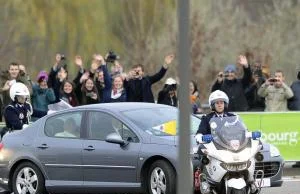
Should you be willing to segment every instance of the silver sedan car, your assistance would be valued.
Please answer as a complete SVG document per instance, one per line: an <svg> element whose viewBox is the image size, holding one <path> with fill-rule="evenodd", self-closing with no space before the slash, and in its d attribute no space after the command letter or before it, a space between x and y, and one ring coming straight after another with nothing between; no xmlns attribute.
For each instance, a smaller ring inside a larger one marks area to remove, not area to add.
<svg viewBox="0 0 300 194"><path fill-rule="evenodd" d="M0 186L8 191L18 194L72 193L104 193L109 192L122 193L145 192L151 194L171 194L176 193L177 159L178 144L177 131L178 109L168 106L149 103L110 103L76 107L50 114L38 120L23 130L7 133L0 143ZM198 117L191 115L191 134L196 132L201 121ZM199 162L197 155L191 152L191 156L194 166ZM281 170L277 169L280 175Z"/></svg>
<svg viewBox="0 0 300 194"><path fill-rule="evenodd" d="M169 106L146 103L109 103L77 107L47 115L35 122L25 129L9 133L4 136L0 145L0 187L18 194L72 193L133 192L145 192L153 194L174 194L176 187L177 152L176 123L178 113L177 109ZM191 115L195 131L197 129L201 119Z"/></svg>

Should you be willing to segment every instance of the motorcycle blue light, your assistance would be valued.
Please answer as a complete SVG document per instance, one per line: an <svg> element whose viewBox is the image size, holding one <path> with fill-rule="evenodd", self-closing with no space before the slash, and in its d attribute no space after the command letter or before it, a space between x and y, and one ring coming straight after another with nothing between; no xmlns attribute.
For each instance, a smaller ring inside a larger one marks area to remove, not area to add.
<svg viewBox="0 0 300 194"><path fill-rule="evenodd" d="M252 133L252 139L255 140L260 138L261 136L261 132L257 131L253 132Z"/></svg>
<svg viewBox="0 0 300 194"><path fill-rule="evenodd" d="M208 134L209 135L203 135L202 137L202 141L205 143L210 143L212 140L213 139L212 135Z"/></svg>

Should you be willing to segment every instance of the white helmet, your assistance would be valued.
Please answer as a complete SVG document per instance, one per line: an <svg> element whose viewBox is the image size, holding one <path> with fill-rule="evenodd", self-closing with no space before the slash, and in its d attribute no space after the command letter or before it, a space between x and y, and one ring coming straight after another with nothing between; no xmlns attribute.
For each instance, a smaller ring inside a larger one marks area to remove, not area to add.
<svg viewBox="0 0 300 194"><path fill-rule="evenodd" d="M212 109L213 107L213 105L216 101L221 100L228 105L229 103L229 99L225 92L219 90L215 90L217 91L212 92L209 97L209 104Z"/></svg>
<svg viewBox="0 0 300 194"><path fill-rule="evenodd" d="M22 83L18 82L16 83L15 83L11 86L10 91L10 99L11 97L12 101L15 101L15 97L18 96L30 96L30 93L26 85Z"/></svg>

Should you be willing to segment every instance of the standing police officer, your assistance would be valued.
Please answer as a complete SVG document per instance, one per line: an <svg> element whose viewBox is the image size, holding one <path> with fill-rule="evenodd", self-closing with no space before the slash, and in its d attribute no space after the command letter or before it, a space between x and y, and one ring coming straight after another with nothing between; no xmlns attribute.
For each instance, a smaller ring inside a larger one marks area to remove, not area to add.
<svg viewBox="0 0 300 194"><path fill-rule="evenodd" d="M10 130L20 130L28 126L30 120L30 116L32 115L33 110L31 104L27 103L27 99L30 95L28 88L22 83L16 82L18 83L13 84L10 89L10 97L12 101L9 105L7 105L5 109L4 116L6 124L7 129ZM0 135L3 136L5 132L2 132L4 133Z"/></svg>

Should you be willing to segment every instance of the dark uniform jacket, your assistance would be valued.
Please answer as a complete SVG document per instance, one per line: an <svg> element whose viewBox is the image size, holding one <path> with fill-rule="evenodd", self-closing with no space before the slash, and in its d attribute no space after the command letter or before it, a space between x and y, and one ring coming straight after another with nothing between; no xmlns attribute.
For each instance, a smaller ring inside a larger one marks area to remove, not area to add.
<svg viewBox="0 0 300 194"><path fill-rule="evenodd" d="M211 119L211 118L216 117L218 117L218 114L216 112L212 112L206 115L202 116L201 121L201 122L198 129L196 134L197 134L201 133L202 135L211 134L211 128L209 123ZM224 112L223 115L223 117L237 116L235 114L227 112Z"/></svg>
<svg viewBox="0 0 300 194"><path fill-rule="evenodd" d="M13 130L21 130L24 124L29 124L30 116L31 115L33 111L31 105L28 103L27 102L23 105L13 102L12 103L8 105L5 109L4 116L7 128Z"/></svg>

